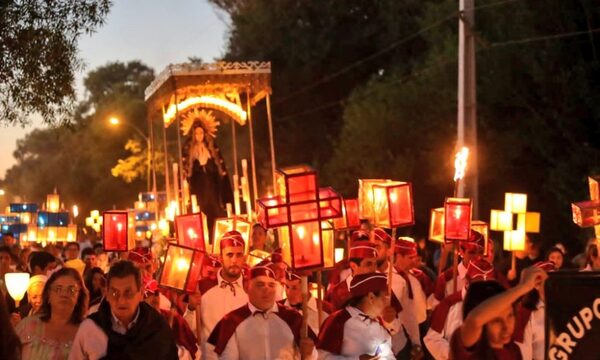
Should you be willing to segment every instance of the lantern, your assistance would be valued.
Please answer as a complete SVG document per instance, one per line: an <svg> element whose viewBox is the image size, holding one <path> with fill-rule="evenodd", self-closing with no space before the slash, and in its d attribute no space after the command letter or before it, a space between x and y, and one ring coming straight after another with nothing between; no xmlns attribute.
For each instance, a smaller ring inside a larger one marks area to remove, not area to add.
<svg viewBox="0 0 600 360"><path fill-rule="evenodd" d="M525 213L521 213L517 214L517 229L523 230L528 233L540 233L540 222L541 214L538 212L527 212Z"/></svg>
<svg viewBox="0 0 600 360"><path fill-rule="evenodd" d="M444 242L444 208L435 208L431 210L430 220L429 235L429 240L436 242L440 242L440 243Z"/></svg>
<svg viewBox="0 0 600 360"><path fill-rule="evenodd" d="M6 273L4 276L5 284L8 292L15 302L15 306L19 308L19 304L28 288L29 284L29 280L30 276L29 273L20 272L16 273Z"/></svg>
<svg viewBox="0 0 600 360"><path fill-rule="evenodd" d="M321 240L321 230L319 221L313 221L304 223L292 224L288 227L283 227L281 231L283 243L287 246L282 246L282 254L286 263L290 264L293 269L298 270L320 267L323 267L323 250Z"/></svg>
<svg viewBox="0 0 600 360"><path fill-rule="evenodd" d="M206 246L205 241L209 240L205 236L205 228L201 212L194 214L176 216L175 222L177 235L177 244L182 246L201 251L206 251Z"/></svg>
<svg viewBox="0 0 600 360"><path fill-rule="evenodd" d="M358 192L359 210L360 218L374 220L374 209L373 186L377 184L382 184L391 181L387 179L359 179L359 194Z"/></svg>
<svg viewBox="0 0 600 360"><path fill-rule="evenodd" d="M34 203L10 203L8 212L11 213L36 213L38 210L38 205Z"/></svg>
<svg viewBox="0 0 600 360"><path fill-rule="evenodd" d="M255 250L250 251L248 255L247 261L249 266L253 267L257 265L265 259L272 255L269 252L257 249L253 249Z"/></svg>
<svg viewBox="0 0 600 360"><path fill-rule="evenodd" d="M47 195L46 206L46 210L49 212L58 212L60 208L60 199L58 194L49 194Z"/></svg>
<svg viewBox="0 0 600 360"><path fill-rule="evenodd" d="M307 165L298 165L278 169L275 174L276 178L276 195L284 197L286 202L313 201L317 199L318 191L317 182L317 173L314 169Z"/></svg>
<svg viewBox="0 0 600 360"><path fill-rule="evenodd" d="M342 214L342 198L333 188L329 187L319 188L319 216L321 220L328 219L339 218Z"/></svg>
<svg viewBox="0 0 600 360"><path fill-rule="evenodd" d="M572 207L573 221L576 224L581 227L589 227L597 225L600 225L600 200L592 200L588 201L585 201L574 203L570 206Z"/></svg>
<svg viewBox="0 0 600 360"><path fill-rule="evenodd" d="M383 184L375 184L372 186L373 196L373 203L374 225L389 228L412 225L414 224L414 211L412 197L412 188L410 182L390 181Z"/></svg>
<svg viewBox="0 0 600 360"><path fill-rule="evenodd" d="M468 241L470 237L471 221L472 203L470 198L447 198L445 202L444 213L445 213L444 222L444 232L446 241Z"/></svg>
<svg viewBox="0 0 600 360"><path fill-rule="evenodd" d="M279 196L275 197L271 197L257 200L258 208L258 220L264 228L270 228L285 225L288 221L288 209L284 197Z"/></svg>
<svg viewBox="0 0 600 360"><path fill-rule="evenodd" d="M67 234L66 241L69 242L76 242L77 238L77 225L73 224L72 224L67 227Z"/></svg>
<svg viewBox="0 0 600 360"><path fill-rule="evenodd" d="M205 253L200 251L195 251L192 260L191 266L185 287L185 291L188 293L195 293L197 290L197 282L201 279L202 271L202 267L204 259Z"/></svg>
<svg viewBox="0 0 600 360"><path fill-rule="evenodd" d="M184 291L187 287L187 282L194 258L195 252L193 249L181 246L170 244L167 250L159 283L159 285L180 291Z"/></svg>
<svg viewBox="0 0 600 360"><path fill-rule="evenodd" d="M478 233L483 234L482 235L484 239L484 251L483 255L486 256L488 255L488 251L489 249L488 245L489 237L489 225L485 222L478 220L473 220L471 223L471 229L478 232Z"/></svg>
<svg viewBox="0 0 600 360"><path fill-rule="evenodd" d="M332 269L335 265L335 234L334 228L332 223L328 221L322 221L321 226L322 245L323 251L323 269Z"/></svg>
<svg viewBox="0 0 600 360"><path fill-rule="evenodd" d="M525 251L525 241L526 235L525 231L519 230L504 231L504 239L503 246L504 250L509 251Z"/></svg>
<svg viewBox="0 0 600 360"><path fill-rule="evenodd" d="M511 213L525 213L527 210L527 195L525 194L509 193L505 193L505 211Z"/></svg>
<svg viewBox="0 0 600 360"><path fill-rule="evenodd" d="M345 230L358 229L360 226L359 207L357 199L344 199L342 205L342 216L338 218L334 219L334 228L337 230Z"/></svg>
<svg viewBox="0 0 600 360"><path fill-rule="evenodd" d="M250 240L252 225L247 221L242 218L219 218L215 220L213 246L212 250L213 254L220 254L220 241L224 234L230 231L235 230L239 232L242 236L246 245L245 248L245 252L248 253L250 245Z"/></svg>
<svg viewBox="0 0 600 360"><path fill-rule="evenodd" d="M105 211L103 214L103 232L102 232L104 247L104 251L128 251L128 236L129 232L128 221L128 211Z"/></svg>
<svg viewBox="0 0 600 360"><path fill-rule="evenodd" d="M491 210L490 221L490 229L496 231L507 231L512 230L513 226L513 214L509 212L498 210Z"/></svg>

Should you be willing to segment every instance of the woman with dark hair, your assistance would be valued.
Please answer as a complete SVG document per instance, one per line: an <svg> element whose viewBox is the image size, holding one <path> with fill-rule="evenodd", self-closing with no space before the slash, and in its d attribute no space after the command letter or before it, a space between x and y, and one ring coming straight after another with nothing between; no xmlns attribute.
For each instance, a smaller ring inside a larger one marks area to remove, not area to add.
<svg viewBox="0 0 600 360"><path fill-rule="evenodd" d="M486 360L490 359L519 360L523 358L519 348L512 338L515 326L515 304L518 299L540 285L547 277L546 272L539 267L531 267L524 270L521 275L521 282L513 288L507 290L496 281L485 281L472 284L468 290L463 305L463 314L464 322L454 333L451 340L450 358L464 360Z"/></svg>
<svg viewBox="0 0 600 360"><path fill-rule="evenodd" d="M84 280L85 286L89 293L89 305L90 307L100 302L103 297L103 292L105 288L106 284L104 273L100 267L94 267L85 273L85 278Z"/></svg>
<svg viewBox="0 0 600 360"><path fill-rule="evenodd" d="M545 260L553 262L557 270L565 269L564 268L567 262L565 260L565 255L562 250L558 247L553 247L546 253L546 257Z"/></svg>
<svg viewBox="0 0 600 360"><path fill-rule="evenodd" d="M10 320L10 318L7 306L3 296L0 296L0 359L7 360L17 360L21 359L21 344L19 338L15 332Z"/></svg>
<svg viewBox="0 0 600 360"><path fill-rule="evenodd" d="M86 315L88 300L88 294L79 272L70 268L62 268L51 275L45 285L42 296L42 304L38 315L28 317L19 323L16 329L23 345L23 351L22 356L23 360L34 359L49 359L56 360L68 358L75 335L81 322Z"/></svg>
<svg viewBox="0 0 600 360"><path fill-rule="evenodd" d="M226 203L233 203L233 194L224 160L215 141L218 123L211 112L203 111L192 111L183 119L182 130L184 135L188 137L183 148L183 170L189 184L190 196L195 195L202 211L207 217L207 222L211 235L215 219L226 214Z"/></svg>

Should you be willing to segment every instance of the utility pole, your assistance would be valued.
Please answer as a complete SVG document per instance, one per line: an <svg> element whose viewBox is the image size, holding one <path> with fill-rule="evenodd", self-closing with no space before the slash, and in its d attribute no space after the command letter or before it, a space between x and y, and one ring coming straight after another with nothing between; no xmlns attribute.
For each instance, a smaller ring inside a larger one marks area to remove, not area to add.
<svg viewBox="0 0 600 360"><path fill-rule="evenodd" d="M474 0L459 0L459 16L458 89L457 144L457 150L466 145L470 150L467 171L465 181L461 181L457 193L458 197L470 197L473 202L473 218L478 219L478 182L477 147L476 79L475 39L473 30L474 24Z"/></svg>

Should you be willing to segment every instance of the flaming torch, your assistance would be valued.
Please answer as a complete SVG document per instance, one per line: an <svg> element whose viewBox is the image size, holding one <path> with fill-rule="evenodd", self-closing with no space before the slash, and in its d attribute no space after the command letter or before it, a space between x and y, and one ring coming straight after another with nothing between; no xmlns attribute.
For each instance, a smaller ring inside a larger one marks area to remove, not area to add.
<svg viewBox="0 0 600 360"><path fill-rule="evenodd" d="M461 184L461 180L464 178L466 170L469 154L469 149L466 147L462 147L456 154L454 164L455 169L454 178L455 183L454 190L454 197L459 197L458 192L459 194L459 188Z"/></svg>

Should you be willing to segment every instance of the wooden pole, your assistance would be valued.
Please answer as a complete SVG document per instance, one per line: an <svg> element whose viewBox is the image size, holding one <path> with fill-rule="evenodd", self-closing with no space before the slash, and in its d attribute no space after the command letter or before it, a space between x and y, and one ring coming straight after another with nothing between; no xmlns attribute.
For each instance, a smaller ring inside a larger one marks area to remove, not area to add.
<svg viewBox="0 0 600 360"><path fill-rule="evenodd" d="M201 338L202 332L201 330L202 326L202 322L201 315L200 306L198 305L195 310L196 326L196 330L197 342L200 346L201 344Z"/></svg>
<svg viewBox="0 0 600 360"><path fill-rule="evenodd" d="M252 182L253 186L253 194L254 198L250 197L250 204L252 204L252 199L256 200L258 197L257 183L256 172L255 149L254 144L253 127L251 110L250 95L250 90L248 90L247 95L247 109L249 132L250 141L251 159Z"/></svg>
<svg viewBox="0 0 600 360"><path fill-rule="evenodd" d="M308 293L308 278L306 275L302 275L301 279L302 301L302 311L303 311L302 315L301 338L308 338Z"/></svg>
<svg viewBox="0 0 600 360"><path fill-rule="evenodd" d="M275 188L276 184L276 175L275 177L276 169L276 162L275 153L274 140L272 120L271 109L270 98L270 94L266 94L266 102L268 122L269 134L270 145L271 159L271 163L273 182L273 191L274 195L276 192Z"/></svg>
<svg viewBox="0 0 600 360"><path fill-rule="evenodd" d="M165 178L165 182L166 196L167 201L166 203L168 207L171 201L170 182L170 174L168 156L167 139L167 135L166 128L163 121L161 119L161 124L163 136L163 146L164 156Z"/></svg>
<svg viewBox="0 0 600 360"><path fill-rule="evenodd" d="M396 233L396 229L395 226L392 230L391 250L391 254L389 256L388 277L388 294L391 298L392 292L392 285L393 269L395 265L395 253Z"/></svg>
<svg viewBox="0 0 600 360"><path fill-rule="evenodd" d="M457 243L458 242L454 241L453 246L453 293L457 292L457 275L458 268L457 270L458 264L458 258Z"/></svg>
<svg viewBox="0 0 600 360"><path fill-rule="evenodd" d="M317 303L318 319L318 323L319 329L321 328L321 324L323 320L323 316L322 311L323 313L322 295L322 291L323 287L322 282L322 271L318 269L317 274Z"/></svg>

